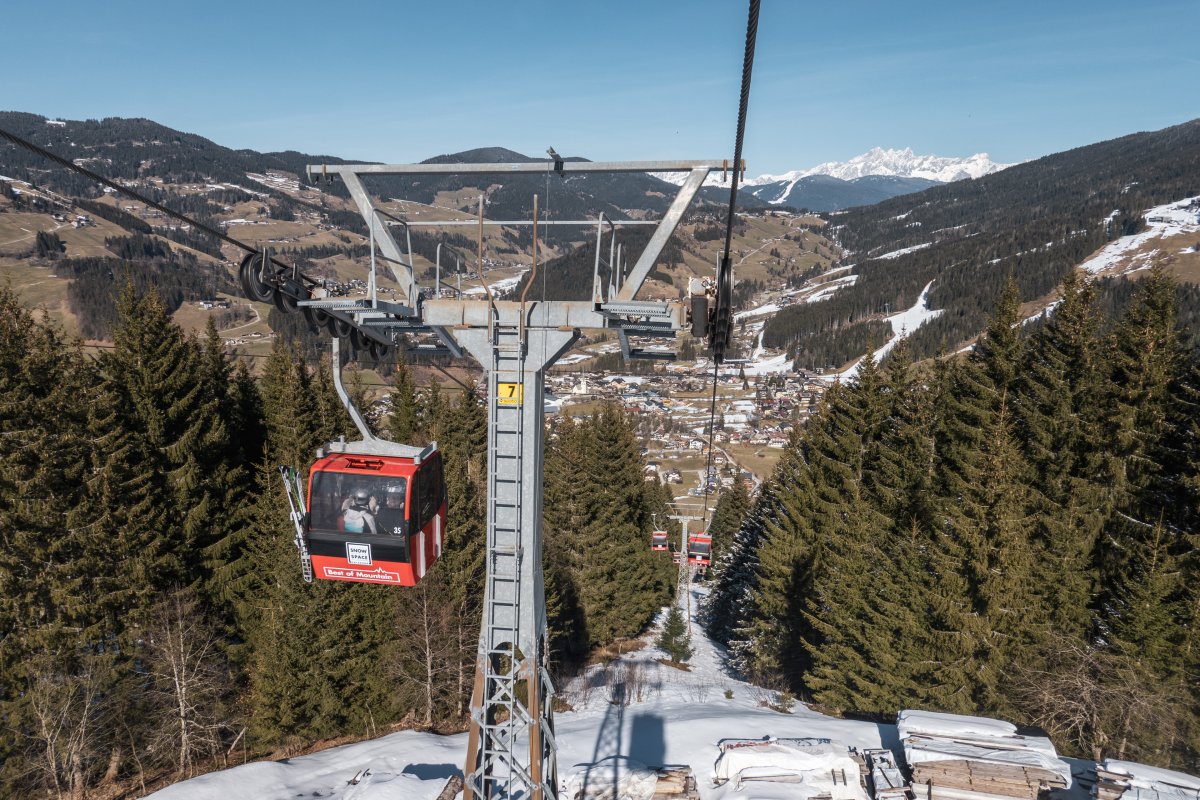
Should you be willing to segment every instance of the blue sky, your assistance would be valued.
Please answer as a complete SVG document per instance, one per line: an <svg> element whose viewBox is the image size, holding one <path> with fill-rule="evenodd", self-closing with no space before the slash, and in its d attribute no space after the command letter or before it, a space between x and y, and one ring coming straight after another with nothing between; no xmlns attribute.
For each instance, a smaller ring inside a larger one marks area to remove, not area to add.
<svg viewBox="0 0 1200 800"><path fill-rule="evenodd" d="M408 162L474 147L498 145L539 157L550 144L560 153L602 160L732 157L747 3L743 0L526 1L426 0L419 2L165 2L5 0L0 7L3 53L0 108L69 119L140 115L230 146L264 151L289 149L372 161ZM750 174L774 173L852 157L874 147L912 147L917 153L956 156L987 152L1000 163L1023 160L1142 130L1153 130L1200 117L1200 0L1077 0L932 2L763 0L745 151Z"/></svg>

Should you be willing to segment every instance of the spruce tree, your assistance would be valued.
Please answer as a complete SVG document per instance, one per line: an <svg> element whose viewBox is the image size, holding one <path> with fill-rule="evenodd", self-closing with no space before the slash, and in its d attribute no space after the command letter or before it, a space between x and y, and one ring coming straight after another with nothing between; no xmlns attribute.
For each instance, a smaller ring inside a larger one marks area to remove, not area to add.
<svg viewBox="0 0 1200 800"><path fill-rule="evenodd" d="M708 528L708 533L712 538L712 556L715 570L719 570L722 563L721 558L730 547L735 534L740 528L744 518L750 507L749 489L740 474L734 478L733 486L722 494L718 501Z"/></svg>
<svg viewBox="0 0 1200 800"><path fill-rule="evenodd" d="M898 359L885 375L866 362L860 368L860 381L846 391L837 393L827 407L828 423L815 433L809 443L818 488L816 495L826 510L821 518L822 569L815 579L805 614L813 629L805 641L811 662L803 683L819 701L841 708L878 712L894 707L897 700L911 694L913 681L904 658L908 637L921 627L907 583L912 554L901 550L906 540L897 536L895 521L882 514L871 489L881 483L875 475L886 435L896 418L903 382L894 373L902 362Z"/></svg>
<svg viewBox="0 0 1200 800"><path fill-rule="evenodd" d="M766 528L767 521L774 518L781 472L786 468L782 462L762 485L753 505L723 555L714 560L714 577L701 608L701 619L709 636L724 644L730 644L736 631L746 623L749 610L748 593L755 587L758 564L757 553ZM746 665L740 664L734 667L743 672Z"/></svg>
<svg viewBox="0 0 1200 800"><path fill-rule="evenodd" d="M990 657L994 632L988 610L1002 602L991 597L991 571L997 560L992 539L998 516L1005 516L1004 531L1012 531L1008 518L1026 516L1029 500L1022 495L1015 510L1003 505L1010 493L1021 494L1027 468L1020 454L1012 447L1008 406L1017 392L1020 356L1016 289L1010 280L985 335L967 359L949 371L946 391L941 394L943 410L938 419L935 488L937 498L934 514L930 566L936 585L930 596L932 642L940 658L925 681L931 702L949 710L967 714L995 703L1003 668L1000 660ZM989 449L1005 463L1002 476L989 473L997 464L988 462ZM1013 576L1013 580L1029 580L1029 573ZM1018 563L1028 565L1023 556ZM1027 535L1023 530L1012 535Z"/></svg>
<svg viewBox="0 0 1200 800"><path fill-rule="evenodd" d="M1105 446L1100 425L1102 377L1094 287L1071 271L1060 286L1060 301L1051 319L1030 342L1016 407L1015 433L1021 440L1030 467L1036 515L1035 525L1040 555L1035 562L1035 582L1050 613L1053 626L1066 641L1083 642L1090 634L1098 578L1094 556L1097 541L1111 502L1101 482L1101 461Z"/></svg>
<svg viewBox="0 0 1200 800"><path fill-rule="evenodd" d="M214 523L220 527L229 480L224 461L230 446L219 399L211 394L213 387L206 372L201 348L173 322L158 294L151 292L140 296L129 286L122 293L118 306L119 323L114 332L114 349L102 360L102 367L128 395L130 415L126 423L143 436L167 476L173 506L167 529L163 531L183 558L189 582L205 578L203 553L214 540Z"/></svg>
<svg viewBox="0 0 1200 800"><path fill-rule="evenodd" d="M582 498L588 519L580 532L582 553L575 579L586 618L590 641L594 645L607 643L620 636L631 636L638 633L660 607L670 587L663 583L663 574L646 544L651 523L644 501L644 480L639 448L631 426L618 406L606 405L585 424L586 438L582 456L584 467L583 481L574 489ZM610 602L614 595L624 599L618 608Z"/></svg>
<svg viewBox="0 0 1200 800"><path fill-rule="evenodd" d="M419 413L416 394L411 375L405 363L398 359L393 377L392 408L388 424L388 432L391 439L396 442L405 443L413 442L417 429Z"/></svg>
<svg viewBox="0 0 1200 800"><path fill-rule="evenodd" d="M168 529L171 492L146 441L126 424L131 415L124 392L108 378L98 375L87 391L87 430L94 445L88 457L84 480L85 498L70 514L72 524L84 532L90 562L82 571L90 576L95 593L88 593L97 610L108 620L109 630L118 631L126 624L144 624L150 608L169 590L186 580L184 557L163 534ZM123 643L131 653L133 641Z"/></svg>
<svg viewBox="0 0 1200 800"><path fill-rule="evenodd" d="M677 603L673 603L670 607L659 636L656 641L656 646L665 653L670 661L679 664L686 663L691 657L693 653L688 632L688 626L682 611Z"/></svg>
<svg viewBox="0 0 1200 800"><path fill-rule="evenodd" d="M101 703L77 703L77 688L97 697L114 694L120 677L105 647L115 639L114 620L99 601L94 572L100 565L114 570L115 562L95 563L104 539L74 513L84 502L90 448L83 402L90 379L77 350L66 346L56 329L33 319L9 289L0 289L0 632L0 718L6 720L0 731L0 794L22 796L57 785L81 795L99 767L97 750L112 743L109 730L102 726L73 746L48 738L42 721L49 712L64 729L78 734L76 723L99 722ZM36 776L39 770L47 779L39 785ZM70 759L57 757L57 745Z"/></svg>
<svg viewBox="0 0 1200 800"><path fill-rule="evenodd" d="M588 518L584 495L576 490L584 475L584 459L587 437L584 426L567 416L551 426L546 435L543 498L544 541L543 561L548 621L548 634L554 659L561 662L572 663L582 659L587 653L589 638L583 608L576 581L582 558L582 532Z"/></svg>
<svg viewBox="0 0 1200 800"><path fill-rule="evenodd" d="M730 644L736 667L749 678L763 682L796 686L809 664L803 643L811 633L804 614L805 599L811 594L813 578L821 568L819 542L814 529L813 506L814 488L810 466L806 460L800 429L796 428L775 474L778 480L773 509L763 517L763 530L755 552L756 568L753 579L749 581L740 624L735 629ZM807 433L824 424L825 416L821 414L809 419Z"/></svg>
<svg viewBox="0 0 1200 800"><path fill-rule="evenodd" d="M240 584L240 624L250 644L248 670L251 687L252 733L262 743L277 743L290 736L320 737L351 732L367 733L391 722L400 712L390 674L395 659L397 590L388 586L354 585L321 580L306 585L302 580L277 464L305 465L311 461L314 449L334 432L345 433L348 417L333 393L329 379L311 375L282 343L275 348L265 368L261 389L268 433L267 456L257 473L258 491Z"/></svg>
<svg viewBox="0 0 1200 800"><path fill-rule="evenodd" d="M396 657L401 675L406 676L407 697L429 725L444 721L459 724L467 711L474 672L484 589L486 497L486 421L482 404L472 386L446 408L435 433L443 461L448 503L444 550L416 591L404 591L398 595L397 635L401 642L416 642L416 647L401 646Z"/></svg>

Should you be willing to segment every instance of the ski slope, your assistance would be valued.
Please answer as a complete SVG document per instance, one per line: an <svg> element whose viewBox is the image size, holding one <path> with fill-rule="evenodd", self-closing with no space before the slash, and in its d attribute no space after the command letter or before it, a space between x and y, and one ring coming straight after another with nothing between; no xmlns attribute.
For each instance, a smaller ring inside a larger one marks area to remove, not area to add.
<svg viewBox="0 0 1200 800"><path fill-rule="evenodd" d="M607 780L613 771L635 770L637 762L654 766L688 764L693 770L704 800L771 798L775 787L759 782L735 791L732 783L717 788L712 785L713 765L718 755L717 742L723 738L826 737L857 747L896 746L895 726L830 718L797 703L791 714L774 711L763 704L777 702L774 693L733 678L724 667L724 654L693 623L691 672L657 663L664 653L652 647L626 655L607 667L597 666L565 688L564 698L575 710L555 715L560 783L564 784L591 765ZM326 800L434 800L450 776L460 771L467 744L465 734L446 736L406 731L306 756L247 764L180 782L150 795L155 800L288 800L304 797ZM609 703L615 684L623 679L628 695L628 706ZM691 589L691 608L693 615L705 589Z"/></svg>

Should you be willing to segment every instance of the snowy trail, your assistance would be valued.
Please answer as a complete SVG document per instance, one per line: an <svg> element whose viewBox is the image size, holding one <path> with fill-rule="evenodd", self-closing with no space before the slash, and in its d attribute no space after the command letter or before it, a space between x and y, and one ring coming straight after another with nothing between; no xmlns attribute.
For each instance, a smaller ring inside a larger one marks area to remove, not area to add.
<svg viewBox="0 0 1200 800"><path fill-rule="evenodd" d="M924 288L912 307L886 318L892 327L893 337L871 355L875 363L879 363L897 343L925 323L943 313L943 309L929 309L928 304L928 295L934 281L931 280ZM843 372L824 376L830 380L841 380L856 377L862 358Z"/></svg>
<svg viewBox="0 0 1200 800"><path fill-rule="evenodd" d="M652 766L688 764L693 769L703 800L731 800L763 796L764 785L735 791L730 783L716 788L711 781L721 738L826 737L857 747L877 747L894 743L894 727L825 717L798 703L791 714L774 711L763 704L774 700L774 693L733 678L726 672L724 654L693 621L691 670L686 672L657 662L664 654L652 646L626 655L609 665L596 665L561 692L575 710L555 715L560 782L565 782L580 765L588 765L618 754ZM376 739L277 762L257 762L183 781L149 796L159 800L291 800L300 796L325 800L433 800L451 775L460 773L467 735L442 736L405 730ZM610 704L611 686L623 677L631 701L626 706ZM690 585L693 616L706 590Z"/></svg>

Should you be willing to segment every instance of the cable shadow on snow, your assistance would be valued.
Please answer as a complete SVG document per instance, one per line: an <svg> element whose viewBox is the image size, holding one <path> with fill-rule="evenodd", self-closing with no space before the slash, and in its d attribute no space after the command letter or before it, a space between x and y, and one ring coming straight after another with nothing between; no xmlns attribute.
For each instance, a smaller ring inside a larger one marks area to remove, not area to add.
<svg viewBox="0 0 1200 800"><path fill-rule="evenodd" d="M589 784L594 782L593 773L601 769L612 773L602 778L599 774L595 774L595 782L610 782L613 787L620 786L621 758L612 758L602 766L597 763L612 756L621 756L624 714L628 699L625 681L618 681L609 686L610 700L598 732L591 760L592 764L583 777L581 797L587 797Z"/></svg>

